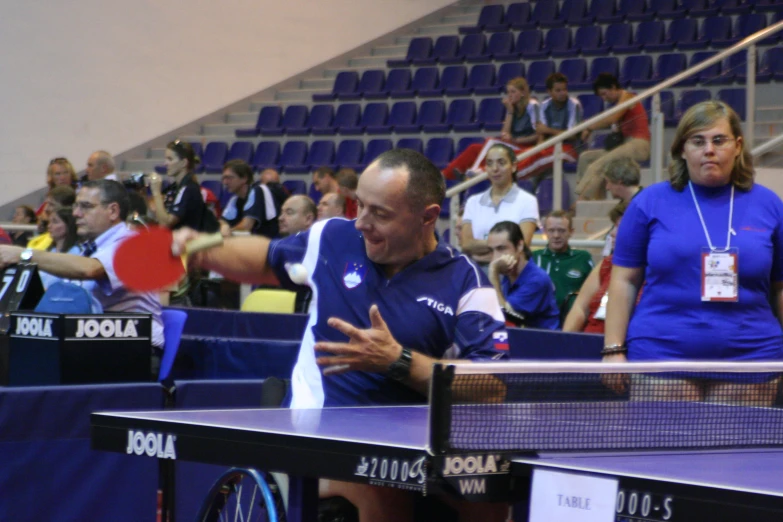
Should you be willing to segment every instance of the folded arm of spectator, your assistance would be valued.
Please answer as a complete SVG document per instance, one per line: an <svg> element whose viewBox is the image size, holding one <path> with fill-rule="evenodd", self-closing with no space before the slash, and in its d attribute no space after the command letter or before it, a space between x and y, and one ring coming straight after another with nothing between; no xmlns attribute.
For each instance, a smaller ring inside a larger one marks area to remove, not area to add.
<svg viewBox="0 0 783 522"><path fill-rule="evenodd" d="M96 259L77 255L34 250L31 262L37 264L39 269L64 279L96 280L105 276L105 270L101 262ZM20 256L24 248L8 245L1 245L0 250L0 266L4 267L21 262Z"/></svg>
<svg viewBox="0 0 783 522"><path fill-rule="evenodd" d="M462 251L467 254L475 258L478 256L485 256L488 263L491 258L491 251L487 244L487 241L474 238L472 226L470 222L463 222L462 228L460 233L462 242Z"/></svg>
<svg viewBox="0 0 783 522"><path fill-rule="evenodd" d="M588 320L590 302L594 295L599 290L600 284L600 272L601 264L595 266L581 287L572 307L569 312L564 322L562 330L566 332L579 332L583 331Z"/></svg>
<svg viewBox="0 0 783 522"><path fill-rule="evenodd" d="M179 223L179 217L168 213L165 206L162 194L162 178L156 174L149 175L149 186L151 190L153 205L153 210L157 221L161 225L167 228L171 228L175 226Z"/></svg>

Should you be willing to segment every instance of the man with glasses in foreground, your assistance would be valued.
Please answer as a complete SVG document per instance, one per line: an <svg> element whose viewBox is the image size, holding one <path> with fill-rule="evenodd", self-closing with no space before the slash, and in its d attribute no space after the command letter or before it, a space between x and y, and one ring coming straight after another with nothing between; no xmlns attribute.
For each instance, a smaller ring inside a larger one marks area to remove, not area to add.
<svg viewBox="0 0 783 522"><path fill-rule="evenodd" d="M164 344L162 314L159 296L153 292L138 293L125 288L114 273L113 262L114 254L120 243L133 233L126 224L130 204L126 189L116 181L102 179L85 182L79 191L74 206L78 234L83 243L82 255L67 254L36 250L9 245L0 245L0 269L22 261L36 263L39 269L79 285L88 290L107 312L148 313L152 315L152 346L162 348Z"/></svg>

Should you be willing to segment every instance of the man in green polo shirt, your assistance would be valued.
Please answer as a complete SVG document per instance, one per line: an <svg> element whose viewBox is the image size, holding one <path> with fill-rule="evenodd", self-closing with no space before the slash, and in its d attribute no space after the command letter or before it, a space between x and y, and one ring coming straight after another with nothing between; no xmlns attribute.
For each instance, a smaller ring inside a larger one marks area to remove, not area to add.
<svg viewBox="0 0 783 522"><path fill-rule="evenodd" d="M569 240L573 231L573 227L570 214L566 211L556 210L548 214L544 220L544 231L548 239L547 248L533 252L533 261L549 275L555 286L558 307L563 311L563 304L572 292L578 292L584 281L590 273L593 267L592 255L587 251L571 249L569 245Z"/></svg>

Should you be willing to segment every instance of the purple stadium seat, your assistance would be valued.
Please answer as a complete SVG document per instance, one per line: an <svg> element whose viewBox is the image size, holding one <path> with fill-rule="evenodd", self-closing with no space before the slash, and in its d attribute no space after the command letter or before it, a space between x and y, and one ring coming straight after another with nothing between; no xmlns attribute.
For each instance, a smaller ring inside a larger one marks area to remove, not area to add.
<svg viewBox="0 0 783 522"><path fill-rule="evenodd" d="M428 37L417 37L412 39L409 45L406 57L402 59L395 59L386 61L389 67L404 67L412 64L414 60L421 59L425 59L431 56L433 44L432 38Z"/></svg>
<svg viewBox="0 0 783 522"><path fill-rule="evenodd" d="M606 28L604 34L603 47L607 50L614 52L616 47L622 49L631 47L633 44L633 29L631 24L619 23L613 23ZM600 54L605 54L605 51Z"/></svg>
<svg viewBox="0 0 783 522"><path fill-rule="evenodd" d="M738 83L745 84L747 77L747 51L743 50L736 53L730 56L726 59L724 67L727 67L734 72L734 81ZM765 83L771 81L771 74L760 67L759 54L757 50L756 59L756 83Z"/></svg>
<svg viewBox="0 0 783 522"><path fill-rule="evenodd" d="M471 99L455 99L449 105L445 122L441 124L426 124L422 126L425 133L439 133L437 132L447 133L452 127L456 131L458 126L463 125L472 125L475 121L475 102Z"/></svg>
<svg viewBox="0 0 783 522"><path fill-rule="evenodd" d="M756 0L755 3L754 10L757 12L773 12L778 13L783 12L783 3L779 0Z"/></svg>
<svg viewBox="0 0 783 522"><path fill-rule="evenodd" d="M586 84L587 73L587 63L585 59L581 58L563 59L558 67L558 72L564 74L568 80L568 87L577 90L592 87Z"/></svg>
<svg viewBox="0 0 783 522"><path fill-rule="evenodd" d="M232 144L226 157L226 161L235 160L241 160L246 163L251 164L254 153L254 145L252 142L244 141L237 141Z"/></svg>
<svg viewBox="0 0 783 522"><path fill-rule="evenodd" d="M330 140L316 140L310 146L309 151L304 163L312 170L322 166L335 167L335 143Z"/></svg>
<svg viewBox="0 0 783 522"><path fill-rule="evenodd" d="M286 108L284 113L280 128L276 130L271 129L267 131L262 131L262 136L280 136L290 128L299 129L305 125L308 117L308 108L303 105L291 105Z"/></svg>
<svg viewBox="0 0 783 522"><path fill-rule="evenodd" d="M368 70L363 73L356 90L356 92L339 94L337 99L346 100L359 100L362 96L367 97L367 94L376 95L383 91L385 79L385 72L382 70Z"/></svg>
<svg viewBox="0 0 783 522"><path fill-rule="evenodd" d="M647 46L653 46L659 50L670 50L673 46L668 45L663 42L665 37L665 26L663 22L659 20L640 22L637 28L633 44L627 49L614 47L612 52L637 52L639 48L647 49Z"/></svg>
<svg viewBox="0 0 783 522"><path fill-rule="evenodd" d="M720 89L717 94L717 99L729 105L738 115L743 122L746 118L746 89L742 88L737 88L733 89Z"/></svg>
<svg viewBox="0 0 783 522"><path fill-rule="evenodd" d="M546 78L551 74L555 72L555 66L554 61L548 60L543 61L535 61L529 64L527 79L530 89L537 91L546 91Z"/></svg>
<svg viewBox="0 0 783 522"><path fill-rule="evenodd" d="M755 0L715 0L714 6L719 8L722 15L747 14L755 4Z"/></svg>
<svg viewBox="0 0 783 522"><path fill-rule="evenodd" d="M505 56L514 51L515 40L512 32L498 32L491 35L486 50L489 59L498 56ZM479 61L470 59L467 61Z"/></svg>
<svg viewBox="0 0 783 522"><path fill-rule="evenodd" d="M681 0L681 5L687 12L689 17L693 19L711 16L716 16L718 12L718 8L711 4L710 0Z"/></svg>
<svg viewBox="0 0 783 522"><path fill-rule="evenodd" d="M571 30L567 27L549 29L544 40L544 50L554 57L573 56L576 54L571 47Z"/></svg>
<svg viewBox="0 0 783 522"><path fill-rule="evenodd" d="M347 167L348 168L355 168L354 166L360 163L364 153L364 145L362 140L356 139L352 139L348 140L343 140L338 146L334 161L337 168Z"/></svg>
<svg viewBox="0 0 783 522"><path fill-rule="evenodd" d="M762 70L766 71L777 81L783 81L783 48L778 47L766 50L761 60Z"/></svg>
<svg viewBox="0 0 783 522"><path fill-rule="evenodd" d="M521 31L513 47L506 52L495 52L492 57L494 61L518 61L520 54L519 49L526 47L536 46L536 48L540 48L542 38L540 31L533 29Z"/></svg>
<svg viewBox="0 0 783 522"><path fill-rule="evenodd" d="M602 39L602 31L600 26L596 25L580 27L576 31L572 47L574 51L586 56L589 55L603 55L609 53L609 48L604 45Z"/></svg>
<svg viewBox="0 0 783 522"><path fill-rule="evenodd" d="M201 162L204 168L204 171L208 173L222 173L224 163L225 163L228 152L228 145L224 142L209 142L206 146Z"/></svg>
<svg viewBox="0 0 783 522"><path fill-rule="evenodd" d="M268 141L262 141L257 145L252 164L253 168L258 171L268 168L275 168L279 165L280 153L280 145L278 142Z"/></svg>
<svg viewBox="0 0 783 522"><path fill-rule="evenodd" d="M525 65L521 62L514 62L512 63L504 63L499 66L494 85L491 87L474 89L474 94L493 94L502 92L509 80L518 77L525 77Z"/></svg>
<svg viewBox="0 0 783 522"><path fill-rule="evenodd" d="M479 104L476 121L485 131L501 131L506 112L506 110L499 98L487 98L482 100Z"/></svg>
<svg viewBox="0 0 783 522"><path fill-rule="evenodd" d="M731 30L731 18L727 16L718 16L704 19L702 23L701 35L708 44L714 47L728 47L734 43Z"/></svg>
<svg viewBox="0 0 783 522"><path fill-rule="evenodd" d="M699 32L698 24L695 19L688 18L672 20L669 26L665 43L670 43L674 45L679 49L685 50L690 49L703 49L707 47L707 42Z"/></svg>
<svg viewBox="0 0 783 522"><path fill-rule="evenodd" d="M581 94L577 96L583 108L583 120L586 120L603 111L604 102L600 97L594 94Z"/></svg>
<svg viewBox="0 0 783 522"><path fill-rule="evenodd" d="M423 145L423 141L419 138L405 138L398 140L396 148L410 149L418 152L422 154L424 149Z"/></svg>
<svg viewBox="0 0 783 522"><path fill-rule="evenodd" d="M413 59L413 65L433 65L438 62L443 63L456 63L462 60L458 57L460 44L458 35L444 35L439 37L436 41L430 56Z"/></svg>
<svg viewBox="0 0 783 522"><path fill-rule="evenodd" d="M590 10L588 11L591 16L595 17L595 21L600 24L611 24L623 21L623 15L617 11L617 3L613 0L593 0L590 3Z"/></svg>
<svg viewBox="0 0 783 522"><path fill-rule="evenodd" d="M318 204L322 196L322 193L316 189L315 184L311 183L308 190L308 194L307 194L313 201L316 205Z"/></svg>
<svg viewBox="0 0 783 522"><path fill-rule="evenodd" d="M733 36L736 41L741 40L767 27L766 15L762 13L751 13L738 16L735 22L735 24Z"/></svg>
<svg viewBox="0 0 783 522"><path fill-rule="evenodd" d="M353 168L358 171L362 170L373 161L382 153L392 149L393 145L391 139L375 139L368 142L361 162L354 166L344 165L342 166Z"/></svg>
<svg viewBox="0 0 783 522"><path fill-rule="evenodd" d="M616 57L600 57L593 59L590 65L590 72L588 81L591 89L593 83L601 73L607 73L611 74L617 78L619 77L619 59Z"/></svg>
<svg viewBox="0 0 783 522"><path fill-rule="evenodd" d="M413 125L417 115L417 110L416 103L412 101L406 101L402 102L397 102L392 105L389 116L385 125L373 126L369 126L364 130L368 134L386 134L394 130L399 126L408 126Z"/></svg>
<svg viewBox="0 0 783 522"><path fill-rule="evenodd" d="M417 95L421 97L441 97L447 89L461 89L465 86L467 75L467 70L465 66L460 65L446 66L441 75L440 81L438 86L434 88L417 90Z"/></svg>
<svg viewBox="0 0 783 522"><path fill-rule="evenodd" d="M535 27L535 23L531 21L531 4L528 2L519 2L511 4L507 7L506 16L504 22L508 24L513 30L519 30L533 28Z"/></svg>
<svg viewBox="0 0 783 522"><path fill-rule="evenodd" d="M558 17L558 2L543 1L541 2L536 2L531 15L531 21L535 22L540 27L555 27L559 26L563 23Z"/></svg>
<svg viewBox="0 0 783 522"><path fill-rule="evenodd" d="M558 17L568 26L577 25L588 25L594 22L595 16L588 12L586 0L564 0Z"/></svg>
<svg viewBox="0 0 783 522"><path fill-rule="evenodd" d="M623 62L620 74L618 80L623 87L642 87L652 77L653 71L653 64L652 57L648 55L634 55L626 58Z"/></svg>
<svg viewBox="0 0 783 522"><path fill-rule="evenodd" d="M665 126L670 127L676 126L678 122L675 112L674 94L670 91L660 91L661 107L661 111L664 116L664 122ZM652 117L652 96L643 100L642 104L650 120Z"/></svg>
<svg viewBox="0 0 783 522"><path fill-rule="evenodd" d="M393 98L399 98L411 96L415 94L411 87L412 75L411 71L408 69L394 69L389 72L383 93L378 95L378 98L389 96Z"/></svg>
<svg viewBox="0 0 783 522"><path fill-rule="evenodd" d="M783 1L777 0L781 3L778 4L780 10L770 15L769 27L779 22L783 21ZM778 32L764 39L759 43L762 45L776 45L779 40L780 42L782 35Z"/></svg>
<svg viewBox="0 0 783 522"><path fill-rule="evenodd" d="M684 71L687 67L687 59L684 53L666 53L658 56L653 73L651 78L644 80L638 80L635 84L641 87L648 87L656 84ZM697 78L692 76L678 83L677 86L695 85Z"/></svg>
<svg viewBox="0 0 783 522"><path fill-rule="evenodd" d="M337 109L334 120L334 126L340 134L345 129L349 129L358 126L361 115L361 107L359 103L349 103L347 104L341 104Z"/></svg>
<svg viewBox="0 0 783 522"><path fill-rule="evenodd" d="M462 34L477 33L481 32L488 26L495 26L501 24L504 19L504 14L505 10L503 5L485 5L482 9L476 26L464 26L459 28L459 32Z"/></svg>
<svg viewBox="0 0 783 522"><path fill-rule="evenodd" d="M542 216L549 213L553 208L553 178L545 178L539 185L536 191L536 196L538 200L539 208L539 212ZM567 180L563 177L562 182L562 208L567 209L570 205L570 188Z"/></svg>
<svg viewBox="0 0 783 522"><path fill-rule="evenodd" d="M529 59L542 58L547 56L547 51L543 49L543 43L544 39L542 30L535 29L523 31L518 35L515 51L525 59Z"/></svg>
<svg viewBox="0 0 783 522"><path fill-rule="evenodd" d="M413 125L399 125L395 126L395 132L402 133L411 133L420 132L425 125L435 125L443 122L446 112L444 100L428 100L421 103L416 121Z"/></svg>
<svg viewBox="0 0 783 522"><path fill-rule="evenodd" d="M680 94L680 98L678 104L676 117L679 120L688 109L694 105L703 101L707 101L711 99L710 91L706 89L694 89L684 91Z"/></svg>
<svg viewBox="0 0 783 522"><path fill-rule="evenodd" d="M307 183L303 180L287 180L282 182L283 185L288 191L291 195L307 195Z"/></svg>
<svg viewBox="0 0 783 522"><path fill-rule="evenodd" d="M485 140L483 137L464 137L459 140L456 148L455 157L462 153L466 149L471 145L476 144L483 144Z"/></svg>
<svg viewBox="0 0 783 522"><path fill-rule="evenodd" d="M461 44L459 56L466 61L483 61L487 60L489 55L487 54L486 49L487 41L484 33L473 33L465 36L462 41Z"/></svg>
<svg viewBox="0 0 783 522"><path fill-rule="evenodd" d="M308 148L307 143L303 141L287 141L284 146L280 156L278 169L287 173L305 173L309 172L309 165L305 164L305 160L307 156Z"/></svg>
<svg viewBox="0 0 783 522"><path fill-rule="evenodd" d="M463 89L448 91L447 89L446 94L450 96L461 96L488 90L491 94L495 81L495 67L491 64L477 64L471 68L466 85Z"/></svg>
<svg viewBox="0 0 783 522"><path fill-rule="evenodd" d="M334 106L331 104L317 104L312 107L307 121L306 125L300 129L292 128L287 129L287 135L305 135L311 133L317 135L331 135L335 134L333 125L334 113Z"/></svg>
<svg viewBox="0 0 783 522"><path fill-rule="evenodd" d="M254 137L259 135L262 129L272 128L275 129L279 128L282 117L282 108L278 106L268 106L261 109L255 126L251 128L239 129L235 130L235 137Z"/></svg>
<svg viewBox="0 0 783 522"><path fill-rule="evenodd" d="M418 69L414 75L411 85L411 90L417 95L423 92L435 90L439 81L439 72L437 67L424 67ZM392 97L395 97L392 92Z"/></svg>
<svg viewBox="0 0 783 522"><path fill-rule="evenodd" d="M375 128L386 125L388 114L388 105L384 102L374 102L366 104L360 120L357 125L347 125L340 128L340 134L345 135L359 135L365 132L366 128L371 127Z"/></svg>
<svg viewBox="0 0 783 522"><path fill-rule="evenodd" d="M329 93L321 93L312 95L313 101L328 101L336 99L340 94L348 94L356 92L359 80L358 73L355 71L341 71L336 76L332 91Z"/></svg>
<svg viewBox="0 0 783 522"><path fill-rule="evenodd" d="M640 21L651 20L654 16L654 12L648 10L646 0L619 0L618 15L624 16L627 21Z"/></svg>
<svg viewBox="0 0 783 522"><path fill-rule="evenodd" d="M720 61L695 74L697 83L705 85L726 84L732 83L733 79L732 77L724 77L722 73L722 65ZM716 55L718 51L699 51L692 54L689 64L690 68L703 61Z"/></svg>
<svg viewBox="0 0 783 522"><path fill-rule="evenodd" d="M444 169L453 158L454 148L454 144L452 138L432 138L427 142L424 154L428 159L440 169Z"/></svg>
<svg viewBox="0 0 783 522"><path fill-rule="evenodd" d="M679 0L649 0L649 10L654 11L658 19L668 19L681 18L686 15L686 11L681 4Z"/></svg>

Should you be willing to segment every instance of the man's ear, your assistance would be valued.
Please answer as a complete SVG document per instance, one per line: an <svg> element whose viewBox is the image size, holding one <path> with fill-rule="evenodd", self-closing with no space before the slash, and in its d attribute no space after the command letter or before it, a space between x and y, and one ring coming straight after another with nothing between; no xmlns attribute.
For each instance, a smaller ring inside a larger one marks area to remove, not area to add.
<svg viewBox="0 0 783 522"><path fill-rule="evenodd" d="M426 206L423 212L423 224L425 225L436 224L440 214L441 209L440 205L434 204Z"/></svg>
<svg viewBox="0 0 783 522"><path fill-rule="evenodd" d="M117 202L113 202L106 205L109 210L112 218L112 221L119 221L120 219L120 208L118 203Z"/></svg>

